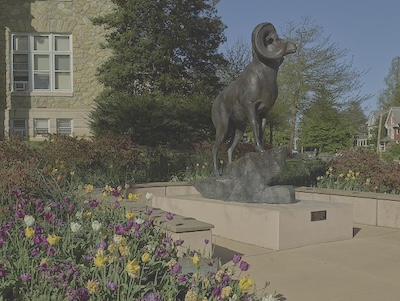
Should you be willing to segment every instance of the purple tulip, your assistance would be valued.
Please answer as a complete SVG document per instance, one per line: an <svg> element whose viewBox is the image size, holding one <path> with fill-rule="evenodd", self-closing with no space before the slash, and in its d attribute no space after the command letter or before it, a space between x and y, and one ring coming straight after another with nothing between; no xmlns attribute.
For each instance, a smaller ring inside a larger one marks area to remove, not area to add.
<svg viewBox="0 0 400 301"><path fill-rule="evenodd" d="M181 246L184 242L184 240L180 239L179 239L174 242L174 246Z"/></svg>
<svg viewBox="0 0 400 301"><path fill-rule="evenodd" d="M248 270L250 266L247 262L243 261L239 264L241 265L239 266L242 271L246 271Z"/></svg>
<svg viewBox="0 0 400 301"><path fill-rule="evenodd" d="M31 252L32 257L33 256L37 256L38 255L40 251L39 248L33 248Z"/></svg>
<svg viewBox="0 0 400 301"><path fill-rule="evenodd" d="M150 216L152 214L153 210L152 208L148 208L146 212L146 215Z"/></svg>
<svg viewBox="0 0 400 301"><path fill-rule="evenodd" d="M121 205L119 201L115 201L114 203L114 207L117 208L119 208Z"/></svg>
<svg viewBox="0 0 400 301"><path fill-rule="evenodd" d="M121 224L117 224L115 227L115 233L118 235L124 235L125 233L125 229Z"/></svg>
<svg viewBox="0 0 400 301"><path fill-rule="evenodd" d="M47 256L52 257L54 256L57 250L55 247L51 246L47 249Z"/></svg>
<svg viewBox="0 0 400 301"><path fill-rule="evenodd" d="M31 274L25 273L24 273L20 275L20 279L24 282L26 282L32 279L32 278Z"/></svg>
<svg viewBox="0 0 400 301"><path fill-rule="evenodd" d="M188 279L186 275L182 275L178 277L177 280L178 283L182 283L187 281Z"/></svg>
<svg viewBox="0 0 400 301"><path fill-rule="evenodd" d="M97 207L98 206L100 202L97 200L90 200L88 204L89 204L90 207Z"/></svg>
<svg viewBox="0 0 400 301"><path fill-rule="evenodd" d="M210 240L206 239L204 241L206 245L210 242L208 241Z"/></svg>
<svg viewBox="0 0 400 301"><path fill-rule="evenodd" d="M177 274L181 272L182 270L182 266L177 263L176 263L172 266L172 270L171 268L173 274Z"/></svg>
<svg viewBox="0 0 400 301"><path fill-rule="evenodd" d="M111 291L116 291L118 287L118 286L115 282L109 281L107 284L107 288Z"/></svg>
<svg viewBox="0 0 400 301"><path fill-rule="evenodd" d="M222 292L222 288L219 286L215 286L217 287L213 287L212 290L212 296L220 297Z"/></svg>
<svg viewBox="0 0 400 301"><path fill-rule="evenodd" d="M166 214L166 218L169 220L173 220L174 217L172 213L168 212Z"/></svg>
<svg viewBox="0 0 400 301"><path fill-rule="evenodd" d="M241 256L239 255L235 255L237 254L234 255L232 260L234 264L236 264L240 262L241 260Z"/></svg>

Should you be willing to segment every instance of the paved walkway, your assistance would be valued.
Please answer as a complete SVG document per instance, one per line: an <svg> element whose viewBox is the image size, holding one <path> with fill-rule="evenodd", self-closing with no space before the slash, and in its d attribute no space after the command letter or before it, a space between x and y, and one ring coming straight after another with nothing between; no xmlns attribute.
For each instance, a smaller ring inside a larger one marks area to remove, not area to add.
<svg viewBox="0 0 400 301"><path fill-rule="evenodd" d="M248 272L258 288L262 288L266 282L270 282L267 292L271 293L276 291L279 301L396 301L400 301L400 229L396 229L355 224L354 229L355 238L348 240L321 244L281 251L276 251L249 245L215 236L212 238L215 245L215 255L221 258L223 264L231 260L234 254L242 254L244 260L248 262L251 266Z"/></svg>

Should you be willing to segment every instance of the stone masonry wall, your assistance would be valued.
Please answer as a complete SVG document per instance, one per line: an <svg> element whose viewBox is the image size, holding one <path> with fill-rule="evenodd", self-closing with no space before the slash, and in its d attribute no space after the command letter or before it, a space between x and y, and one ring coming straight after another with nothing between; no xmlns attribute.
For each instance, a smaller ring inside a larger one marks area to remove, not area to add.
<svg viewBox="0 0 400 301"><path fill-rule="evenodd" d="M0 0L0 109L4 110L5 105L7 109L30 108L51 108L88 109L92 107L93 100L102 88L95 78L96 69L111 53L107 50L101 49L100 45L104 40L104 29L99 26L94 26L90 19L109 12L113 6L110 0L21 0ZM29 94L10 92L10 70L9 65L10 33L29 33L37 32L44 33L71 33L73 46L73 95L58 96L55 92L51 95L35 96Z"/></svg>

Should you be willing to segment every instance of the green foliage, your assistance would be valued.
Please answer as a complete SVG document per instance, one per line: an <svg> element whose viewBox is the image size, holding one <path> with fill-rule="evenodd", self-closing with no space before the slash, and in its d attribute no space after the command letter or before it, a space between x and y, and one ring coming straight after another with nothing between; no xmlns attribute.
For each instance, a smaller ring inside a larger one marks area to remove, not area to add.
<svg viewBox="0 0 400 301"><path fill-rule="evenodd" d="M400 57L395 57L392 61L389 71L387 75L384 80L385 84L385 88L381 91L378 98L378 102L381 110L386 110L394 106L400 106Z"/></svg>
<svg viewBox="0 0 400 301"><path fill-rule="evenodd" d="M383 159L388 160L386 161L400 160L400 146L399 144L389 143L386 148L386 151L381 154Z"/></svg>
<svg viewBox="0 0 400 301"><path fill-rule="evenodd" d="M211 108L211 102L207 97L201 96L195 96L187 97L173 94L166 96L159 94L147 94L130 96L124 93L114 93L110 90L107 90L107 94L103 93L98 100L96 110L92 111L90 116L91 120L91 127L96 136L112 133L119 135L124 135L130 137L136 144L149 146L166 145L175 145L202 141L208 139L213 131L213 127L210 114Z"/></svg>
<svg viewBox="0 0 400 301"><path fill-rule="evenodd" d="M317 187L324 188L331 188L351 190L366 191L385 193L394 193L399 194L400 180L398 176L400 172L400 165L392 161L385 161L381 160L374 150L362 147L357 148L352 148L349 150L343 151L331 161L329 169L318 178L319 182Z"/></svg>
<svg viewBox="0 0 400 301"><path fill-rule="evenodd" d="M129 134L137 144L152 146L162 144L192 142L202 140L210 135L211 122L210 113L212 99L220 89L221 85L216 74L217 69L226 63L222 55L217 52L220 44L226 40L223 31L225 27L216 13L215 2L207 0L183 1L174 0L152 1L112 0L118 6L112 13L94 18L94 24L105 26L109 30L105 47L113 50L113 55L98 69L98 78L106 88L96 100L96 106L91 116L91 127L94 133L98 135L107 132L118 134Z"/></svg>
<svg viewBox="0 0 400 301"><path fill-rule="evenodd" d="M299 187L300 186L314 186L316 183L316 177L326 170L327 163L314 158L310 159L289 158L287 159L285 168L282 174L274 180L272 184L277 185L291 185Z"/></svg>

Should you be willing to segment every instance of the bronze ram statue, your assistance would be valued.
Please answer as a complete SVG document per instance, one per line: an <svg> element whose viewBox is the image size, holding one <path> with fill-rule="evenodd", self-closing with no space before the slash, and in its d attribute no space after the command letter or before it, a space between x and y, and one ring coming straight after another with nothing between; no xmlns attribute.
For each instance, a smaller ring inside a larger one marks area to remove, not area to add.
<svg viewBox="0 0 400 301"><path fill-rule="evenodd" d="M250 123L254 135L256 146L256 150L260 152L264 151L262 142L265 120L269 111L275 103L278 94L277 79L277 73L285 55L297 52L297 47L295 43L285 40L279 38L275 28L271 23L261 23L255 27L252 33L253 61L243 70L240 76L221 92L216 98L212 107L212 118L216 131L216 138L212 149L214 170L215 175L219 176L217 164L217 158L218 150L225 139L230 138L228 152L228 162L232 162L232 154L235 147L241 138L245 130L247 123ZM232 137L228 137L229 132Z"/></svg>

